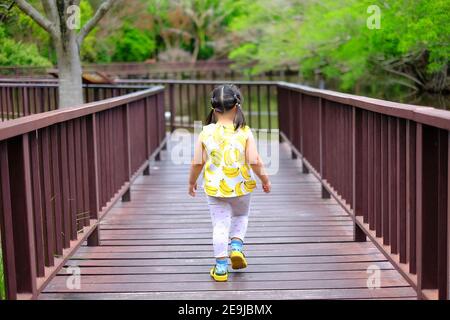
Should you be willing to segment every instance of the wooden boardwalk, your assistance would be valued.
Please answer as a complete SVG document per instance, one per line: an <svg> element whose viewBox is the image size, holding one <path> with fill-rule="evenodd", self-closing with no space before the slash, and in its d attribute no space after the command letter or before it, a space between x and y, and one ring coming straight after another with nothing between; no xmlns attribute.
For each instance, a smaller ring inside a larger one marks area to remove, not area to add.
<svg viewBox="0 0 450 320"><path fill-rule="evenodd" d="M213 263L211 237L212 228L203 193L200 189L195 200L187 196L187 185L188 165L175 165L168 158L167 150L162 156L162 161L151 163L151 176L141 176L131 188L131 202L117 204L101 223L101 247L81 247L65 266L77 266L81 268L81 289L68 289L66 283L69 275L63 268L40 295L39 299L381 299L415 299L416 293L372 243L352 243L352 221L333 199L321 199L320 185L312 175L302 174L300 161L290 159L290 149L282 143L280 153L280 172L272 177L273 191L269 196L258 190L254 193L248 233L245 249L250 267L242 271L232 271L228 283L217 283L211 280L208 271ZM367 268L374 265L381 269L381 288L373 290L367 289Z"/></svg>

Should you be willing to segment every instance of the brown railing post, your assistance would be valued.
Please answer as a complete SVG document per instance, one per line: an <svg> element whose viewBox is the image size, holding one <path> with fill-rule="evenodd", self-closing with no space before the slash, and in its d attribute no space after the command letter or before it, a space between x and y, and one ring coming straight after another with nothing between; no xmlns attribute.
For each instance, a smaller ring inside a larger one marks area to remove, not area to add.
<svg viewBox="0 0 450 320"><path fill-rule="evenodd" d="M448 221L448 147L448 132L440 129L419 124L417 130L417 171L417 245L418 249L417 260L418 291L421 297L429 297L425 292L429 289L438 289L438 298L443 299L448 298L448 241L447 229Z"/></svg>
<svg viewBox="0 0 450 320"><path fill-rule="evenodd" d="M175 105L174 98L175 92L174 88L174 84L170 84L168 85L169 91L169 97L170 117L170 128L171 132L174 132L175 128L176 107Z"/></svg>
<svg viewBox="0 0 450 320"><path fill-rule="evenodd" d="M305 164L304 160L305 146L305 124L306 122L304 118L305 118L305 96L302 92L300 102L300 106L301 104L300 113L301 124L300 127L300 144L302 156L302 173L304 174L308 174L310 173L309 169Z"/></svg>
<svg viewBox="0 0 450 320"><path fill-rule="evenodd" d="M447 231L447 235L446 244L447 242L446 259L447 264L446 273L446 278L445 282L447 287L446 290L446 295L445 299L450 300L450 169L448 166L447 171L447 213L446 211L447 217L447 225L446 223ZM448 160L447 164L450 160L450 132L447 132L447 145L448 152L447 154Z"/></svg>
<svg viewBox="0 0 450 320"><path fill-rule="evenodd" d="M124 127L123 134L126 137L125 142L126 140L125 149L126 154L125 157L125 165L126 169L127 179L129 181L131 177L131 143L130 138L131 140L130 129L130 104L126 104L124 108L123 123ZM128 188L124 194L123 193L122 200L123 202L127 202L131 201L131 197L130 188Z"/></svg>
<svg viewBox="0 0 450 320"><path fill-rule="evenodd" d="M17 299L17 286L16 281L17 279L16 270L14 236L12 211L11 202L11 194L10 183L9 166L7 142L3 140L0 144L0 175L1 183L0 187L1 191L0 206L0 220L2 248L4 271L4 278L6 298L9 299Z"/></svg>
<svg viewBox="0 0 450 320"><path fill-rule="evenodd" d="M89 198L89 207L90 219L98 220L98 216L100 208L99 200L99 196L98 155L97 145L98 141L97 134L98 126L97 121L96 114L92 114L88 119L87 124L87 138L88 146L87 144L88 170L88 179L90 187ZM87 241L88 246L97 246L100 244L99 227L98 224L92 232Z"/></svg>
<svg viewBox="0 0 450 320"><path fill-rule="evenodd" d="M363 197L362 196L363 190L362 186L364 182L363 181L362 162L364 149L363 151L362 122L362 111L353 107L352 110L352 159L352 177L353 209L354 221L353 239L357 242L365 242L367 238L364 232L356 222L356 216L363 216L364 207L362 201Z"/></svg>
<svg viewBox="0 0 450 320"><path fill-rule="evenodd" d="M445 130L439 129L438 136L439 143L438 158L439 165L438 192L438 217L437 240L437 270L438 284L437 286L439 299L450 299L448 293L449 287L448 270L450 266L448 263L448 248L450 244L447 240L449 231L448 225L449 221L448 221L450 209L448 205L448 194L450 187L448 183L449 169L449 163L450 159L448 156L449 150L448 137L449 133Z"/></svg>
<svg viewBox="0 0 450 320"><path fill-rule="evenodd" d="M13 226L16 275L17 293L25 295L24 298L28 295L35 297L37 293L36 280L36 261L32 201L32 186L30 170L30 147L28 134L25 134L10 140L8 144L8 151L9 175L14 178L10 180L11 200L12 222Z"/></svg>
<svg viewBox="0 0 450 320"><path fill-rule="evenodd" d="M146 98L144 102L145 126L145 149L146 147L145 153L147 160L151 154L152 144L151 122L151 108L152 106L150 98ZM149 176L150 174L150 166L148 163L145 169L144 168L143 175L145 176ZM163 124L165 127L165 122L163 120L164 124ZM155 139L155 137L152 138Z"/></svg>
<svg viewBox="0 0 450 320"><path fill-rule="evenodd" d="M319 159L320 175L322 180L326 179L325 178L324 175L325 163L324 159L325 155L324 142L325 138L325 128L323 124L324 120L324 117L325 109L323 105L323 101L321 97L319 97L319 155L320 153ZM331 195L322 183L321 186L321 197L324 199L330 199Z"/></svg>
<svg viewBox="0 0 450 320"><path fill-rule="evenodd" d="M409 264L409 272L416 275L416 124L412 121L408 119L406 129L406 196L407 200L406 207L406 213L407 237L406 241L407 255L407 260ZM386 217L386 219L387 225L390 223Z"/></svg>
<svg viewBox="0 0 450 320"><path fill-rule="evenodd" d="M292 96L293 98L293 94L291 90L290 89L287 93L287 100L286 102L288 110L287 113L289 122L288 123L289 128L288 131L288 137L291 142L294 143L294 128L296 128L295 117L293 117L294 111L295 105L294 107ZM297 159L297 155L292 148L291 153L291 158L293 159Z"/></svg>

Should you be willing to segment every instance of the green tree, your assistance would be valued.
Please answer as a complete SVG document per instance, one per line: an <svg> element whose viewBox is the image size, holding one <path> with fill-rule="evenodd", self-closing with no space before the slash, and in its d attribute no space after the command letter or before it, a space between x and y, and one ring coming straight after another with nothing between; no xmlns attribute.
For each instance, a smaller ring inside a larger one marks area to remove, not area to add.
<svg viewBox="0 0 450 320"><path fill-rule="evenodd" d="M28 16L49 35L56 53L58 69L59 83L59 107L67 107L79 105L83 103L82 81L82 73L80 53L80 49L85 39L114 4L115 0L103 0L94 15L82 26L77 25L80 17L80 6L81 0L59 1L61 0L45 0L37 1L15 0L15 4L22 12Z"/></svg>
<svg viewBox="0 0 450 320"><path fill-rule="evenodd" d="M114 61L130 62L135 61L143 61L147 59L151 56L155 49L155 41L149 33L127 25L120 34L117 38L115 52L113 56Z"/></svg>
<svg viewBox="0 0 450 320"><path fill-rule="evenodd" d="M449 90L448 71L450 16L450 2L445 0L389 0L384 1L360 0L325 0L321 1L309 0L279 0L275 1L263 0L256 0L246 9L246 17L231 24L231 29L240 36L242 44L230 53L230 57L239 61L249 61L254 58L258 63L254 68L254 72L294 63L300 67L300 72L306 80L321 78L337 83L339 88L345 90L353 90L361 86L370 86L374 79L385 79L382 84L399 85L417 90L436 92ZM368 7L376 4L381 11L381 29L371 29L367 27Z"/></svg>
<svg viewBox="0 0 450 320"><path fill-rule="evenodd" d="M40 55L38 49L35 44L31 44L19 42L16 41L12 38L8 37L4 28L5 27L0 26L0 37L2 44L0 47L0 66L17 66L21 65L40 66L51 66L51 62L45 58Z"/></svg>

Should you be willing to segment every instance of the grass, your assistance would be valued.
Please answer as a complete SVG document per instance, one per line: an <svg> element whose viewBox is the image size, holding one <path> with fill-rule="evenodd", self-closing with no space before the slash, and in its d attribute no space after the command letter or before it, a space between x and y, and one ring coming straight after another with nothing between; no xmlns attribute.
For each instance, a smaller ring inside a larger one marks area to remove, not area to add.
<svg viewBox="0 0 450 320"><path fill-rule="evenodd" d="M0 246L0 300L6 299L5 298L5 290L4 279L3 264L2 251Z"/></svg>

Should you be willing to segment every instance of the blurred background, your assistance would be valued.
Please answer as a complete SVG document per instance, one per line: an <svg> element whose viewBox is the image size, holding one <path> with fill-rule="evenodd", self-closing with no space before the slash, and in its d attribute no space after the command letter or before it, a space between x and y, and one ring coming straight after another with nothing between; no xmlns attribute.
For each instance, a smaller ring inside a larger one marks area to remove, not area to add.
<svg viewBox="0 0 450 320"><path fill-rule="evenodd" d="M84 42L81 51L82 60L86 68L95 65L103 71L113 73L114 63L128 63L128 72L118 75L123 78L233 79L284 80L312 86L395 101L436 107L446 109L450 108L448 68L450 28L450 0L400 0L378 1L350 0L118 0L116 4ZM19 73L32 76L42 74L56 63L56 56L48 34L7 0L0 0L0 75L6 76ZM101 2L100 0L81 0L81 24L89 20ZM379 24L373 23L373 14L379 13ZM41 1L30 0L33 5L41 9ZM379 11L371 11L370 6L376 6ZM20 70L10 67L28 66Z"/></svg>

